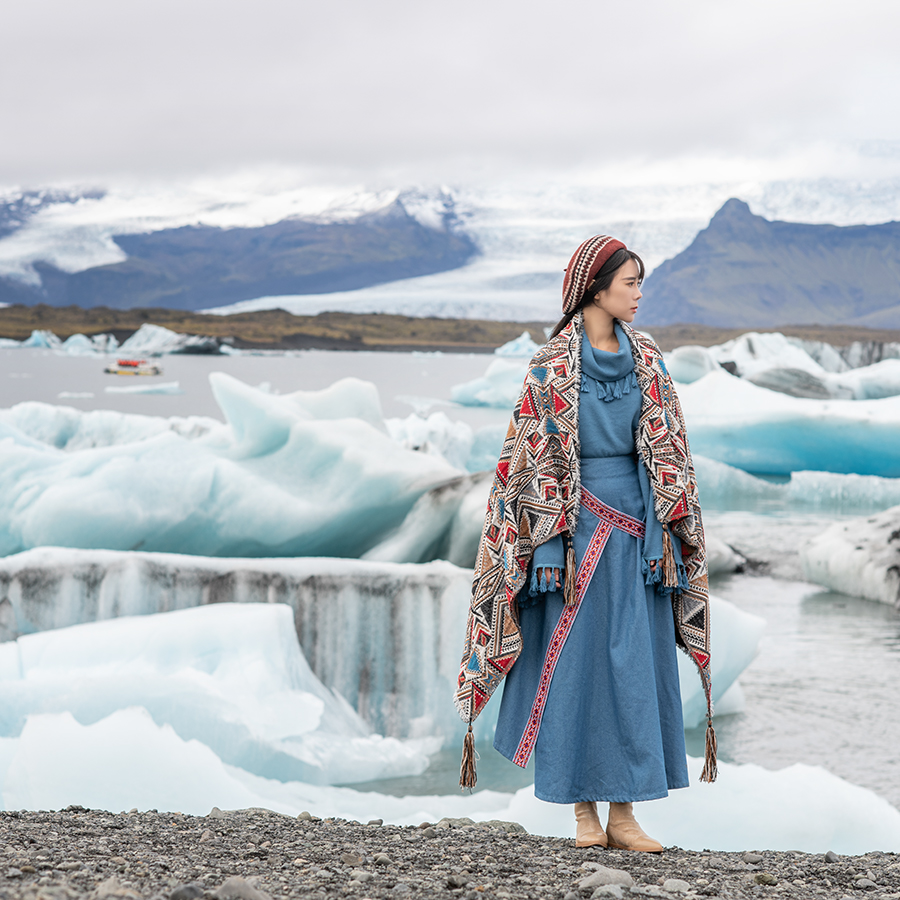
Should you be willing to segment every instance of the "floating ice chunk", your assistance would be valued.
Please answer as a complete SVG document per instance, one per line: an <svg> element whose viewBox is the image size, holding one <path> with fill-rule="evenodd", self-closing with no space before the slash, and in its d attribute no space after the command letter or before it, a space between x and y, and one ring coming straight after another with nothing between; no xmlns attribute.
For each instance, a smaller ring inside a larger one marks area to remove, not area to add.
<svg viewBox="0 0 900 900"><path fill-rule="evenodd" d="M794 396L827 399L879 399L900 395L900 359L887 359L872 365L837 374L827 373L820 376L799 369L774 368L761 371L749 376L749 380L760 386Z"/></svg>
<svg viewBox="0 0 900 900"><path fill-rule="evenodd" d="M766 390L722 371L710 373L692 384L680 386L678 391L685 414L693 452L749 471L772 474L786 474L801 470L824 471L900 477L900 397L862 401L800 399Z"/></svg>
<svg viewBox="0 0 900 900"><path fill-rule="evenodd" d="M752 661L758 653L759 645L765 626L765 620L742 610L730 603L712 595L710 599L711 643L711 674L713 689L713 701L717 702L737 680L740 674ZM706 713L705 696L694 664L686 654L678 653L678 664L684 722L686 728L693 728L705 721Z"/></svg>
<svg viewBox="0 0 900 900"><path fill-rule="evenodd" d="M836 523L801 547L800 554L804 578L838 592L890 604L900 609L900 505L874 516Z"/></svg>
<svg viewBox="0 0 900 900"><path fill-rule="evenodd" d="M482 377L453 387L450 392L452 400L464 406L482 406L512 409L521 393L528 366L528 360L521 358L509 358L501 357L493 360Z"/></svg>
<svg viewBox="0 0 900 900"><path fill-rule="evenodd" d="M827 374L820 376L802 369L777 367L754 372L747 376L748 380L761 387L796 397L820 399L853 399L854 394L851 389L830 381Z"/></svg>
<svg viewBox="0 0 900 900"><path fill-rule="evenodd" d="M382 432L386 431L378 390L373 383L348 376L319 391L297 391L284 396L298 408L307 412L312 419L321 420L356 418L368 423ZM220 377L217 372L211 379L215 393L217 387L227 375Z"/></svg>
<svg viewBox="0 0 900 900"><path fill-rule="evenodd" d="M118 347L118 342L113 334L103 334L87 336L83 334L77 333L67 338L58 349L65 354L73 356L96 356L114 352Z"/></svg>
<svg viewBox="0 0 900 900"><path fill-rule="evenodd" d="M394 440L407 449L441 456L458 469L467 469L474 439L473 431L465 422L453 422L442 412L436 412L424 418L414 413L404 419L390 419L385 422L389 433Z"/></svg>
<svg viewBox="0 0 900 900"><path fill-rule="evenodd" d="M1 431L14 440L0 441L0 553L9 553L40 545L146 549L226 556L297 555L359 556L398 526L423 492L461 474L438 457L407 451L374 426L358 418L314 419L300 397L267 395L219 372L211 381L229 425L210 429L204 437L188 441L169 429L132 445L119 444L63 454L0 422Z"/></svg>
<svg viewBox="0 0 900 900"><path fill-rule="evenodd" d="M840 354L851 368L868 366L886 359L900 359L900 342L861 341L857 341L842 349Z"/></svg>
<svg viewBox="0 0 900 900"><path fill-rule="evenodd" d="M747 377L770 368L786 368L797 369L816 375L825 374L825 369L802 348L780 333L763 333L749 332L723 344L708 347L710 356L721 364L728 362L734 363L740 376Z"/></svg>
<svg viewBox="0 0 900 900"><path fill-rule="evenodd" d="M877 363L865 367L857 368L839 375L829 376L829 383L838 385L843 388L852 392L853 397L860 400L869 399L878 399L900 395L900 359L886 359Z"/></svg>
<svg viewBox="0 0 900 900"><path fill-rule="evenodd" d="M466 465L469 472L489 471L493 472L496 468L502 448L503 442L508 430L508 425L492 425L480 427L474 434L472 446Z"/></svg>
<svg viewBox="0 0 900 900"><path fill-rule="evenodd" d="M834 346L825 342L813 341L792 337L787 337L787 341L805 352L827 372L832 373L839 373L847 371L851 366Z"/></svg>
<svg viewBox="0 0 900 900"><path fill-rule="evenodd" d="M490 472L461 477L429 491L419 499L396 532L366 553L363 558L367 560L420 563L443 558L459 566L472 567L475 561L492 479Z"/></svg>
<svg viewBox="0 0 900 900"><path fill-rule="evenodd" d="M85 399L92 398L95 396L93 392L83 391L80 392L76 391L62 391L57 395L58 399Z"/></svg>
<svg viewBox="0 0 900 900"><path fill-rule="evenodd" d="M97 355L97 351L93 343L90 338L83 334L76 333L72 335L63 342L60 349L68 355L77 356L88 355L90 356Z"/></svg>
<svg viewBox="0 0 900 900"><path fill-rule="evenodd" d="M720 368L719 363L710 351L706 347L691 345L685 345L676 348L665 355L665 362L667 370L674 381L686 384L692 383L710 372Z"/></svg>
<svg viewBox="0 0 900 900"><path fill-rule="evenodd" d="M199 740L227 762L267 777L316 783L348 782L422 773L427 765L427 753L439 749L440 739L403 741L374 735L342 697L324 687L309 668L297 641L292 610L283 604L218 604L137 618L125 617L28 635L0 646L0 687L4 700L0 731L5 737L15 737L26 725L27 716L43 713L69 713L79 722L93 722L134 706L145 708L159 725L169 725L184 740Z"/></svg>
<svg viewBox="0 0 900 900"><path fill-rule="evenodd" d="M62 343L58 337L50 331L46 330L33 330L29 338L22 342L20 346L32 348L57 349L61 347Z"/></svg>
<svg viewBox="0 0 900 900"><path fill-rule="evenodd" d="M519 337L512 340L495 349L494 353L498 356L509 357L525 357L529 359L540 349L540 345L534 342L528 331L523 331Z"/></svg>
<svg viewBox="0 0 900 900"><path fill-rule="evenodd" d="M350 703L375 732L396 737L435 735L461 740L465 729L449 699L455 687L473 574L443 561L414 566L345 559L215 559L183 555L42 547L0 560L0 639L121 616L135 616L218 603L275 602L289 605L294 611L301 648L318 678ZM490 736L500 704L491 704L479 720L483 735ZM410 723L429 721L413 735Z"/></svg>
<svg viewBox="0 0 900 900"><path fill-rule="evenodd" d="M11 430L8 434L18 433L20 439L26 437L58 449L73 451L96 447L104 447L146 440L161 433L172 431L184 438L191 439L202 436L214 428L222 428L222 423L207 417L173 417L167 418L128 414L105 410L82 411L71 407L28 401L0 411L0 426L8 426Z"/></svg>
<svg viewBox="0 0 900 900"><path fill-rule="evenodd" d="M215 354L219 352L219 345L215 338L204 336L181 334L159 325L145 323L120 346L120 351L123 355L140 356L155 356L173 353L190 353Z"/></svg>
<svg viewBox="0 0 900 900"><path fill-rule="evenodd" d="M900 503L900 479L851 474L840 474L827 472L801 471L793 472L786 488L788 507L799 507L841 513L851 513L857 511L879 511Z"/></svg>
<svg viewBox="0 0 900 900"><path fill-rule="evenodd" d="M708 570L709 575L713 575L738 571L746 563L746 559L723 541L707 530L705 534Z"/></svg>
<svg viewBox="0 0 900 900"><path fill-rule="evenodd" d="M828 472L802 471L792 472L788 483L776 483L755 477L738 468L696 454L693 458L698 481L701 503L705 509L739 509L757 511L795 510L803 509L842 514L878 511L900 503L900 479Z"/></svg>
<svg viewBox="0 0 900 900"><path fill-rule="evenodd" d="M124 386L106 386L104 390L106 394L139 395L179 395L185 393L180 387L179 382L160 383L142 383Z"/></svg>

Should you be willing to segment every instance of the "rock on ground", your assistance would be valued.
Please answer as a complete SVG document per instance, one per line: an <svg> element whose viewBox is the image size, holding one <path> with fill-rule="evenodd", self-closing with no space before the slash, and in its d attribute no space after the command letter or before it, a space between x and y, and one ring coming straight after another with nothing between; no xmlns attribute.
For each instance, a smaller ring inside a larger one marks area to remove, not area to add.
<svg viewBox="0 0 900 900"><path fill-rule="evenodd" d="M0 900L256 900L354 898L376 900L439 898L470 900L587 900L592 897L727 898L824 898L866 897L900 899L900 854L876 852L856 857L748 850L744 853L697 852L671 848L659 855L575 848L574 841L525 834L512 823L475 824L465 819L444 820L414 828L305 817L294 818L264 810L219 811L204 818L154 812L113 814L71 807L63 812L0 812ZM617 869L616 883L594 875Z"/></svg>

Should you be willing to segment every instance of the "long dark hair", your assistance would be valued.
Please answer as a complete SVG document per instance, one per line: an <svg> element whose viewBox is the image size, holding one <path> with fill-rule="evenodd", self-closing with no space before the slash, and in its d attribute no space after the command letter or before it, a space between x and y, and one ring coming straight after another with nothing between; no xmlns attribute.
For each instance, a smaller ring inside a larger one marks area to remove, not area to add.
<svg viewBox="0 0 900 900"><path fill-rule="evenodd" d="M574 308L564 315L552 332L551 338L556 336L574 317L578 311L595 302L597 294L609 288L613 281L617 271L630 260L634 260L638 267L638 284L642 283L645 273L644 263L638 254L626 248L621 248L613 253L599 271Z"/></svg>

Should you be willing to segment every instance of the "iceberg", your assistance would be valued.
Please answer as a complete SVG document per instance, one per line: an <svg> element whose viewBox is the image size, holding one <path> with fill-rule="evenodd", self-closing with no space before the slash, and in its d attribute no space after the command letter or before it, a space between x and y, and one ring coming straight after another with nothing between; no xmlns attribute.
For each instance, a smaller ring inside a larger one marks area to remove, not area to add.
<svg viewBox="0 0 900 900"><path fill-rule="evenodd" d="M474 566L493 477L492 473L485 472L464 476L432 490L420 497L397 531L363 555L364 559L371 560L415 563L441 559L466 567Z"/></svg>
<svg viewBox="0 0 900 900"><path fill-rule="evenodd" d="M485 406L512 410L521 392L527 372L528 362L526 358L501 356L492 360L483 376L465 383L453 386L451 390L451 399L462 406Z"/></svg>
<svg viewBox="0 0 900 900"><path fill-rule="evenodd" d="M213 751L219 759L268 778L313 783L351 782L421 773L428 765L428 753L439 749L440 739L399 740L374 734L340 695L324 687L311 671L297 641L292 609L282 604L240 604L224 603L136 618L123 617L23 636L0 646L0 691L5 699L0 714L0 734L7 739L21 735L32 716L62 715L64 722L91 724L119 714L128 718L135 708L188 742L198 742Z"/></svg>
<svg viewBox="0 0 900 900"><path fill-rule="evenodd" d="M842 388L850 391L855 399L878 399L900 395L900 359L889 358L870 365L853 369L838 376L830 376L829 380Z"/></svg>
<svg viewBox="0 0 900 900"><path fill-rule="evenodd" d="M840 350L826 343L787 337L782 334L749 332L723 344L709 347L686 345L666 353L667 367L674 381L689 385L721 367L762 387L793 396L818 399L879 399L900 394L900 353L895 352L892 345L878 345L882 352L877 353L871 348L866 354L856 345ZM849 363L842 352L854 361Z"/></svg>
<svg viewBox="0 0 900 900"><path fill-rule="evenodd" d="M122 355L137 356L158 356L166 354L219 354L219 342L214 337L182 334L158 325L145 323L120 346L119 351Z"/></svg>
<svg viewBox="0 0 900 900"><path fill-rule="evenodd" d="M221 603L280 603L294 610L299 645L317 678L348 701L370 728L381 734L401 738L435 735L459 741L466 730L449 700L455 687L471 590L472 572L443 561L417 565L360 560L310 559L221 560L168 554L40 548L0 560L0 627L12 638L125 616L138 616ZM711 601L714 701L722 698L756 654L763 627L762 620L715 596ZM679 653L685 721L691 727L705 708L699 679L688 656ZM492 735L500 703L494 702L479 719L479 738Z"/></svg>
<svg viewBox="0 0 900 900"><path fill-rule="evenodd" d="M138 417L120 419L115 429L123 437L132 426L145 435L139 440L61 451L59 433L51 443L43 443L29 434L52 435L54 414L31 403L0 419L0 551L5 555L41 545L170 551L210 556L360 556L397 528L423 493L462 474L441 458L404 449L387 435L374 386L355 379L343 379L324 391L272 395L222 373L212 373L209 380L226 422L189 438L167 424L138 425ZM103 419L80 420L95 425Z"/></svg>
<svg viewBox="0 0 900 900"><path fill-rule="evenodd" d="M83 411L70 407L28 401L0 411L0 436L24 442L31 440L31 446L38 448L44 445L61 450L72 451L140 442L160 434L171 431L188 440L202 436L223 425L220 421L205 417L172 417L166 418L122 413L104 410Z"/></svg>
<svg viewBox="0 0 900 900"><path fill-rule="evenodd" d="M801 370L813 375L823 375L826 371L821 364L811 357L809 353L795 342L778 332L768 333L749 332L722 344L709 347L708 351L711 357L721 365L727 363L733 364L739 377L748 377L772 368L785 368Z"/></svg>
<svg viewBox="0 0 900 900"><path fill-rule="evenodd" d="M406 449L440 456L456 468L464 470L468 469L469 460L474 442L474 435L471 428L465 423L453 421L443 412L435 412L425 418L414 413L404 419L389 419L385 421L388 432L395 441Z"/></svg>
<svg viewBox="0 0 900 900"><path fill-rule="evenodd" d="M767 390L721 370L709 374L691 384L679 386L679 392L693 452L751 472L780 475L803 470L894 477L900 476L900 396L876 400L817 400L797 398Z"/></svg>
<svg viewBox="0 0 900 900"><path fill-rule="evenodd" d="M133 395L179 395L185 392L180 388L179 381L166 383L141 383L133 385L121 386L105 386L104 391L108 394Z"/></svg>
<svg viewBox="0 0 900 900"><path fill-rule="evenodd" d="M21 342L20 346L24 348L58 349L63 345L58 337L50 331L46 330L33 330L29 338Z"/></svg>
<svg viewBox="0 0 900 900"><path fill-rule="evenodd" d="M892 605L900 611L900 506L895 506L878 515L835 523L819 535L806 542L799 550L804 578L838 592Z"/></svg>
<svg viewBox="0 0 900 900"><path fill-rule="evenodd" d="M710 372L718 370L721 366L708 348L694 345L685 345L676 348L664 355L666 367L670 375L675 382L686 384L691 384Z"/></svg>
<svg viewBox="0 0 900 900"><path fill-rule="evenodd" d="M526 357L529 359L540 349L540 345L534 342L528 331L523 331L521 335L497 348L494 352L496 356L511 357Z"/></svg>
<svg viewBox="0 0 900 900"><path fill-rule="evenodd" d="M456 681L471 587L472 572L444 562L413 565L331 558L271 559L216 559L170 554L67 549L42 547L0 560L0 640L126 616L146 616L216 603L279 603L293 609L300 648L318 679L345 698L374 732L400 738L435 735L461 740L465 730L450 700ZM485 735L491 735L499 703L482 717Z"/></svg>
<svg viewBox="0 0 900 900"><path fill-rule="evenodd" d="M728 510L735 509L764 512L777 512L806 510L839 515L880 511L900 503L900 479L876 476L813 471L794 471L787 482L775 482L756 477L736 467L699 455L694 455L693 459L698 481L701 504L705 510Z"/></svg>
<svg viewBox="0 0 900 900"><path fill-rule="evenodd" d="M67 338L58 349L65 354L72 356L98 356L113 353L118 349L118 341L114 335L110 334L87 335L76 333Z"/></svg>

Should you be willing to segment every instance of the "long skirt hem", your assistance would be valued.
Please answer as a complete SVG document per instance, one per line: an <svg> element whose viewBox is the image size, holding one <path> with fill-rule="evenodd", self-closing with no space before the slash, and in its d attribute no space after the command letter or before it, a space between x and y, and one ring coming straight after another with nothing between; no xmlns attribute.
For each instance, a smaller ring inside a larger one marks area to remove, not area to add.
<svg viewBox="0 0 900 900"><path fill-rule="evenodd" d="M632 533L614 527L600 551L591 550L596 567L562 646L552 638L565 608L561 592L543 593L537 603L518 610L524 648L505 680L494 746L504 756L522 766L531 754L535 762L535 797L553 803L570 803L601 799L612 802L631 802L663 798L670 790L687 786L688 778L671 600L646 583L642 567L643 541ZM640 524L646 516L634 457L613 457L582 460L583 486L599 500ZM580 566L601 520L583 505L575 536L575 554ZM540 687L550 644L555 645L552 678Z"/></svg>

